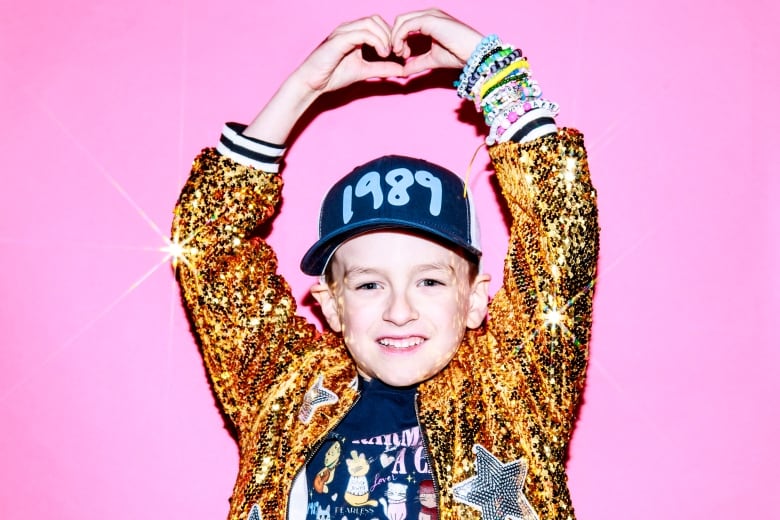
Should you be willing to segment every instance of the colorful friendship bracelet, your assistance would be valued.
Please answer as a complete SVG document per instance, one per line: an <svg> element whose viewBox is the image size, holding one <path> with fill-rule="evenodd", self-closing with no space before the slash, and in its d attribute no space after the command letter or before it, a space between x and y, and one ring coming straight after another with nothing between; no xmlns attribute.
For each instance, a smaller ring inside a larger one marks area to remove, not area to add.
<svg viewBox="0 0 780 520"><path fill-rule="evenodd" d="M486 141L488 145L505 140L518 132L527 135L548 131L546 127L555 122L551 118L557 114L559 108L557 104L542 98L542 90L538 82L533 78L529 63L520 50L510 45L503 45L496 35L492 34L483 38L469 58L459 78L455 83L459 97L473 101L478 112L482 112L490 131ZM532 116L528 113L536 109L541 109L538 114Z"/></svg>
<svg viewBox="0 0 780 520"><path fill-rule="evenodd" d="M492 145L498 142L504 142L502 138L508 131L508 135L513 135L524 123L520 120L536 109L540 109L540 117L546 117L551 119L556 116L559 110L559 106L555 103L547 100L538 99L510 106L495 119L490 126L490 132L486 139L486 144Z"/></svg>
<svg viewBox="0 0 780 520"><path fill-rule="evenodd" d="M496 59L490 63L489 67L485 73L488 76L494 75L501 69L507 66L513 62L522 58L522 52L518 49L514 49L511 47L505 47L504 50L509 52L503 53L503 56L497 56L498 59Z"/></svg>
<svg viewBox="0 0 780 520"><path fill-rule="evenodd" d="M493 111L501 105L508 102L536 98L541 97L541 89L537 82L529 76L527 71L517 71L493 87L484 95L475 95L474 103L477 111L487 114Z"/></svg>
<svg viewBox="0 0 780 520"><path fill-rule="evenodd" d="M467 92L473 91L473 88L477 81L483 76L493 74L496 70L490 70L495 68L497 62L500 62L506 59L506 57L513 53L514 49L510 46L502 46L484 57L476 68L467 79Z"/></svg>
<svg viewBox="0 0 780 520"><path fill-rule="evenodd" d="M495 74L495 70L499 70L503 67L495 67L495 64L502 61L505 57L511 54L515 50L510 46L503 46L486 57L467 79L465 90L467 99L472 99L480 90L476 87Z"/></svg>
<svg viewBox="0 0 780 520"><path fill-rule="evenodd" d="M524 59L521 60L513 61L493 75L487 78L480 86L479 97L483 98L486 91L503 79L514 73L516 74L522 72L522 69L528 69L528 62Z"/></svg>
<svg viewBox="0 0 780 520"><path fill-rule="evenodd" d="M477 85L475 85L475 90L479 85L479 91L475 94L475 98L483 99L493 90L508 82L520 80L524 82L531 82L531 70L526 59L523 58L514 62L507 63L503 69L509 69L509 74L504 74L500 78L493 80L504 70L499 70L491 76L487 76ZM519 66L513 66L516 62ZM489 84L487 80L491 80Z"/></svg>
<svg viewBox="0 0 780 520"><path fill-rule="evenodd" d="M507 106L523 103L536 98L531 95L532 91L527 87L517 84L510 84L500 91L495 91L491 99L486 99L482 108L486 123L490 125L497 115L506 111Z"/></svg>
<svg viewBox="0 0 780 520"><path fill-rule="evenodd" d="M483 38L472 53L463 69L459 79L455 82L455 86L460 97L469 99L468 80L476 69L485 58L493 53L498 48L502 45L497 35L491 34Z"/></svg>

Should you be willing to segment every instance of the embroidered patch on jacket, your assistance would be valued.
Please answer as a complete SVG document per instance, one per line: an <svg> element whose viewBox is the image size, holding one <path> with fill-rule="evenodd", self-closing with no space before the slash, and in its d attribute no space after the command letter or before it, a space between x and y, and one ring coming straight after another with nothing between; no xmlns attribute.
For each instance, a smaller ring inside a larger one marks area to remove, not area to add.
<svg viewBox="0 0 780 520"><path fill-rule="evenodd" d="M321 373L314 384L306 393L298 417L302 423L307 424L310 422L317 408L338 402L338 398L336 394L323 386L323 376Z"/></svg>
<svg viewBox="0 0 780 520"><path fill-rule="evenodd" d="M539 520L538 516L522 491L528 468L527 462L522 458L504 464L480 444L474 444L473 451L476 455L476 475L460 483L453 486L453 494L456 501L469 505L480 511L482 520L505 520L509 519L524 520Z"/></svg>
<svg viewBox="0 0 780 520"><path fill-rule="evenodd" d="M261 516L259 506L256 504L254 504L251 509L248 517L247 520L261 520Z"/></svg>

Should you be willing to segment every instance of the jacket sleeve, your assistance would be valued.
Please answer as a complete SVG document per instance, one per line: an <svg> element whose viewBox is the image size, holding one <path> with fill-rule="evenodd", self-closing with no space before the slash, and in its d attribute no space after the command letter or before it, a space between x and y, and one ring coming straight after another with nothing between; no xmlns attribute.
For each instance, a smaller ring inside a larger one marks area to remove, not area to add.
<svg viewBox="0 0 780 520"><path fill-rule="evenodd" d="M509 246L504 267L504 284L491 303L489 328L499 344L519 365L516 383L523 403L556 434L568 439L585 378L599 237L595 191L591 184L582 134L570 129L561 130L522 144L511 142L491 147L490 152L501 189L512 218Z"/></svg>
<svg viewBox="0 0 780 520"><path fill-rule="evenodd" d="M242 164L215 149L205 149L194 161L191 174L182 191L176 206L172 229L172 243L175 250L174 267L193 328L201 347L205 365L215 393L225 413L240 432L246 428L260 400L258 396L265 392L281 370L310 343L317 331L296 314L296 305L288 284L277 272L277 258L266 242L252 234L259 225L269 222L279 201L282 182L279 175Z"/></svg>

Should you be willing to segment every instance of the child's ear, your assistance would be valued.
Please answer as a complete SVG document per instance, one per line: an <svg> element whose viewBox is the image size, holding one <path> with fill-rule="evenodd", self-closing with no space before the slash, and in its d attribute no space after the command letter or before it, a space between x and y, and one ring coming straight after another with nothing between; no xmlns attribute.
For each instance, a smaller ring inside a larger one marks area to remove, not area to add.
<svg viewBox="0 0 780 520"><path fill-rule="evenodd" d="M491 279L489 274L482 273L477 275L471 286L470 303L469 309L466 320L467 327L473 329L478 328L484 320L487 314L489 299L489 283Z"/></svg>
<svg viewBox="0 0 780 520"><path fill-rule="evenodd" d="M339 315L337 301L327 284L317 283L310 288L310 292L320 306L323 314L332 330L335 332L341 332L342 328L341 320Z"/></svg>

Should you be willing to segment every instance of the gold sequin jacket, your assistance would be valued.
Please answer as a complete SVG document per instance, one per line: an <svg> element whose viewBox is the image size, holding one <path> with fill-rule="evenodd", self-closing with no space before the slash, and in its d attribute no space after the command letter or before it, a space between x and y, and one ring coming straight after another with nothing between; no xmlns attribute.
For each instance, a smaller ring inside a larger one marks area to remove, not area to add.
<svg viewBox="0 0 780 520"><path fill-rule="evenodd" d="M541 520L574 518L564 465L586 370L598 241L596 195L590 181L582 135L573 129L562 130L524 144L508 143L493 146L489 151L512 221L502 286L490 302L488 321L478 330L468 330L459 351L444 370L419 386L417 408L437 491L440 520L478 519L479 510L454 500L452 487L475 475L474 444L482 445L503 463L523 458L529 467L522 491ZM354 382L357 371L338 334L321 332L299 315L289 286L278 272L276 256L266 242L252 233L258 225L271 219L280 200L282 177L241 165L209 148L198 156L175 209L173 241L182 248L175 269L213 388L225 414L236 428L241 463L230 504L229 519L245 519L256 504L264 520L286 519L292 483L325 434L343 418L358 396ZM322 387L334 393L338 402L310 408L306 423L301 408L311 405L312 390L320 377Z"/></svg>

